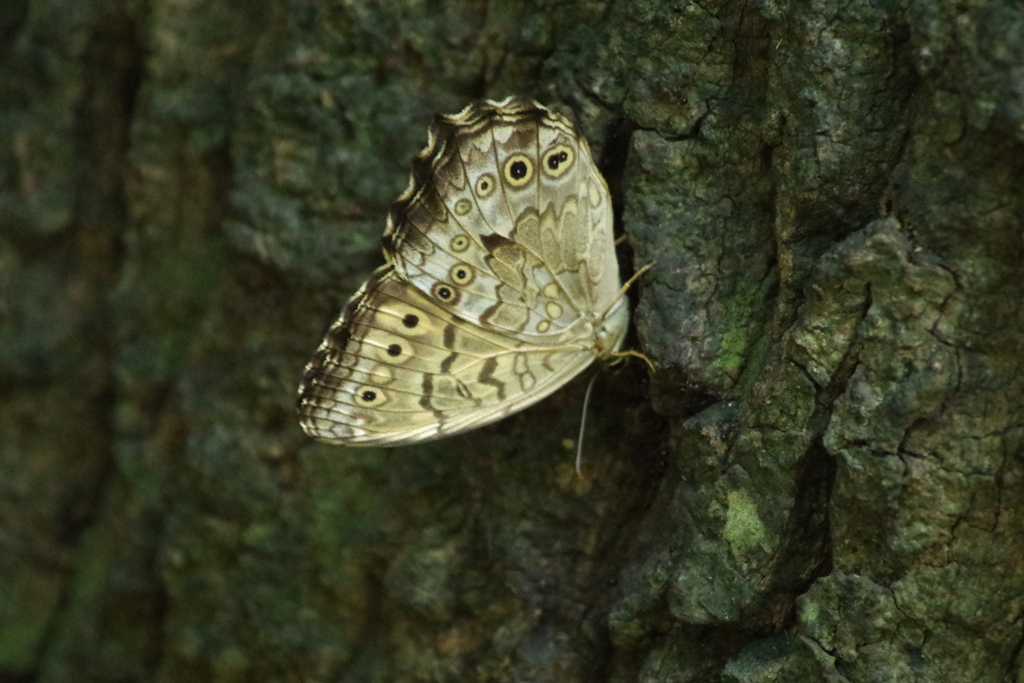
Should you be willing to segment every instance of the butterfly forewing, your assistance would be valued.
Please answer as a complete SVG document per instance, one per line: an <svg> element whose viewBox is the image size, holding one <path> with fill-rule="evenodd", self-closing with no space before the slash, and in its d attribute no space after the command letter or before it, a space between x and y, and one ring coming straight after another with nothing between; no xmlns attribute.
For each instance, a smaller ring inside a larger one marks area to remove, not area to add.
<svg viewBox="0 0 1024 683"><path fill-rule="evenodd" d="M517 100L502 106L488 102L475 104L456 116L439 118L432 131L431 144L417 159L408 198L396 203L385 244L397 270L428 296L444 283L460 285L458 273L472 279L464 287L465 295L437 302L473 323L535 343L550 344L579 335L577 324L591 307L586 297L586 276L579 267L579 246L588 242L586 219L581 219L578 199L565 203L564 196L575 187L572 181L580 147L569 134L573 129L563 118L534 103ZM569 160L555 160L553 167L540 168L541 154L552 150ZM424 209L440 198L446 211ZM610 212L607 248L613 256ZM585 158L578 165L593 164L584 145ZM448 259L434 255L435 251L447 252ZM423 172L423 167L436 168L436 173ZM571 273L562 261L574 264Z"/></svg>

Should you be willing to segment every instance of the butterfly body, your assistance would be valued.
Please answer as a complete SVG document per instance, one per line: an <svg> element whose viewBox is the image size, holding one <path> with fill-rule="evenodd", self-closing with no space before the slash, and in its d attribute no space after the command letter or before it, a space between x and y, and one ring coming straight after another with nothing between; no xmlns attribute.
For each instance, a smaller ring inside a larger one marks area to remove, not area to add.
<svg viewBox="0 0 1024 683"><path fill-rule="evenodd" d="M458 433L493 421L535 403L565 384L597 359L607 358L621 347L628 325L628 307L619 293L621 287L614 247L611 203L606 186L592 160L588 146L565 118L532 101L512 97L502 102L478 102L456 115L437 118L427 148L414 159L412 183L390 212L383 240L386 265L376 271L345 307L306 368L299 390L299 417L306 433L324 441L354 445L402 445Z"/></svg>

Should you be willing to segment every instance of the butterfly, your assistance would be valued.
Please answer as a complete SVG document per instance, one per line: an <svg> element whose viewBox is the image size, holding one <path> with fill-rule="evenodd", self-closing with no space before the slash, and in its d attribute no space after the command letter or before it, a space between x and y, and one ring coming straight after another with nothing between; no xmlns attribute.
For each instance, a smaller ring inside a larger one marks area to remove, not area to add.
<svg viewBox="0 0 1024 683"><path fill-rule="evenodd" d="M382 240L386 264L374 272L345 306L305 369L299 388L298 410L303 431L318 440L355 446L411 444L455 434L492 422L534 404L570 381L596 360L619 356L630 318L616 260L611 199L586 143L566 118L536 102L519 97L473 103L457 114L436 116L426 148L414 158L410 185L391 208Z"/></svg>

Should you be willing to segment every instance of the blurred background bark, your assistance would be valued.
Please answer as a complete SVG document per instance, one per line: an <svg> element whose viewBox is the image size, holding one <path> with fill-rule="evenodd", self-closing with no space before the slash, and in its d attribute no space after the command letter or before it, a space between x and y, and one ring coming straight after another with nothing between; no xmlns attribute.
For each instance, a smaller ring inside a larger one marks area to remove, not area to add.
<svg viewBox="0 0 1024 683"><path fill-rule="evenodd" d="M1024 7L1013 1L675 1L9 0L0 5L0 682L269 681L947 681L1021 681L1024 595ZM305 439L292 412L298 377L327 323L376 264L387 205L402 191L432 114L518 92L572 115L595 151L619 209L623 270L658 260L637 289L635 345L660 366L652 377L638 362L603 372L590 415L582 482L571 469L585 377L525 413L457 438L396 450L330 448Z"/></svg>

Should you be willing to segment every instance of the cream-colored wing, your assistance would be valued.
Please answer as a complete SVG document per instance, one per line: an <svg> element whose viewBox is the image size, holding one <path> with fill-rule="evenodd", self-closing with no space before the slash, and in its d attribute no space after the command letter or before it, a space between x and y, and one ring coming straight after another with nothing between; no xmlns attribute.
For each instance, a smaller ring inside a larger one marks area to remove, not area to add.
<svg viewBox="0 0 1024 683"><path fill-rule="evenodd" d="M390 265L374 273L348 304L340 319L332 325L306 369L299 390L299 414L304 431L319 440L352 445L399 445L429 440L484 425L535 403L562 386L595 360L591 339L549 347L539 346L466 323L406 282Z"/></svg>
<svg viewBox="0 0 1024 683"><path fill-rule="evenodd" d="M432 128L428 147L415 159L411 186L390 212L384 252L399 274L443 309L472 324L537 345L560 345L590 339L609 313L620 286L612 232L612 210L607 188L595 166L588 147L563 117L532 101L511 97L503 102L478 102L457 115L439 117Z"/></svg>
<svg viewBox="0 0 1024 683"><path fill-rule="evenodd" d="M606 358L620 347L628 326L628 310L622 297L612 234L612 210L607 188L595 166L588 147L565 118L528 99L510 98L504 102L478 102L456 115L437 118L427 148L414 160L411 186L392 208L383 242L388 265L377 271L348 304L307 366L300 388L299 413L306 433L323 440L354 445L400 445L428 440L489 423L546 397L598 358Z"/></svg>

